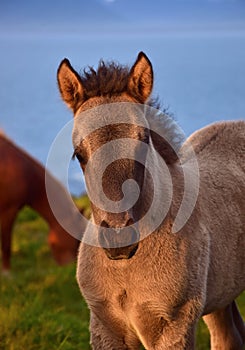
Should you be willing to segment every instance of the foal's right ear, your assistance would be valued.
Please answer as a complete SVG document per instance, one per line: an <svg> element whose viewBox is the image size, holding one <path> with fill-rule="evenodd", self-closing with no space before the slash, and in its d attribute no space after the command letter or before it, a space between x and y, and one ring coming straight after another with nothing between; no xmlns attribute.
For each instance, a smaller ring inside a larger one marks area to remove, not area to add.
<svg viewBox="0 0 245 350"><path fill-rule="evenodd" d="M130 71L128 83L128 88L129 92L137 98L141 103L145 103L145 102L151 94L153 86L153 71L151 63L147 56L142 52L141 51L138 55L137 59Z"/></svg>
<svg viewBox="0 0 245 350"><path fill-rule="evenodd" d="M57 73L57 77L59 89L63 100L73 111L75 113L79 105L83 103L85 98L84 88L83 88L80 76L73 68L70 63L68 59L64 59L60 64Z"/></svg>

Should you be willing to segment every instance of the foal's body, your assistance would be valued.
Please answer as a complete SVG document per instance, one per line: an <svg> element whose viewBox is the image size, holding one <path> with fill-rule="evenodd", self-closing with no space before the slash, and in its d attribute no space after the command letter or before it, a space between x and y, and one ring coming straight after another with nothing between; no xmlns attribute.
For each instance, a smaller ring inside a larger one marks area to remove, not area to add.
<svg viewBox="0 0 245 350"><path fill-rule="evenodd" d="M139 243L137 254L129 260L112 261L108 259L101 248L92 247L82 243L79 251L77 276L81 290L91 309L91 336L93 349L138 349L139 339L147 349L194 349L194 333L197 320L204 314L208 314L204 319L213 334L213 349L240 349L245 339L244 330L239 333L235 318L240 323L236 308L233 313L225 309L245 288L245 236L244 232L245 220L237 220L237 214L245 211L243 194L245 190L244 163L240 161L245 156L241 144L245 145L245 122L235 122L233 123L220 123L198 131L193 138L193 146L197 153L200 175L200 190L196 208L188 222L180 232L173 234L171 230L171 218L167 219L161 228ZM223 147L229 144L229 149ZM234 183L234 176L238 180ZM216 313L215 310L224 310Z"/></svg>
<svg viewBox="0 0 245 350"><path fill-rule="evenodd" d="M245 122L229 122L210 126L197 132L184 144L180 162L163 139L162 147L153 133L147 134L146 129L143 137L136 129L131 135L128 130L118 135L114 125L100 130L87 139L77 140L79 123L75 124L73 140L76 154L84 171L87 159L96 149L112 139L114 134L121 138L126 137L137 137L147 143L149 151L153 158L157 149L165 160L173 183L173 196L170 209L158 229L142 239L136 247L134 243L116 251L107 246L99 247L81 243L78 260L77 277L81 291L87 302L91 311L90 331L92 348L96 350L137 350L142 343L147 350L173 350L195 349L195 328L200 317L206 315L204 319L210 329L212 350L240 350L245 342L245 335L243 322L236 307L234 300L245 288L245 224L244 220L245 174L244 164L245 132ZM102 103L119 102L145 102L150 95L153 78L150 62L142 52L125 79L125 88L120 91L107 90L111 83L103 87L100 74L93 71L84 78L79 77L67 60L63 61L58 72L58 80L62 97L75 114L75 123L80 111L92 109ZM182 162L192 170L192 162L189 162L188 143L192 144L199 165L200 187L196 204L185 225L177 232L172 228L182 200L184 191L183 182ZM137 169L137 164L122 159L118 165L113 163L109 171L104 173L104 190L116 201L120 198L122 182L134 174L130 169ZM122 215L109 213L100 209L92 202L93 221L98 225L106 227L127 227L128 217L134 218L134 211L129 211ZM142 195L140 203L148 202L152 187L146 172L142 183L136 172L135 178L141 186ZM161 207L166 200L165 193L159 193L157 207ZM91 90L96 78L97 89ZM144 212L139 203L137 210ZM120 148L116 149L120 156ZM102 233L98 233L98 241Z"/></svg>

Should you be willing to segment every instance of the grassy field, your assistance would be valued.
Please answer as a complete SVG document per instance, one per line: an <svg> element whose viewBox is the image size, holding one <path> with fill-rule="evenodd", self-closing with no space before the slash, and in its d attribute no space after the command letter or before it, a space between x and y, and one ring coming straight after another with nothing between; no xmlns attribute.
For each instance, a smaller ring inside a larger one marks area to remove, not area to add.
<svg viewBox="0 0 245 350"><path fill-rule="evenodd" d="M45 222L34 212L26 207L19 215L15 226L14 233L12 263L12 273L8 276L0 276L0 350L86 350L90 349L88 328L89 320L89 313L85 303L80 294L75 278L75 264L64 267L58 267L52 259L47 242L47 234L48 228ZM199 323L197 338L197 350L204 350L209 349L209 341L207 329L202 322ZM245 293L239 299L239 305L244 318L245 314Z"/></svg>

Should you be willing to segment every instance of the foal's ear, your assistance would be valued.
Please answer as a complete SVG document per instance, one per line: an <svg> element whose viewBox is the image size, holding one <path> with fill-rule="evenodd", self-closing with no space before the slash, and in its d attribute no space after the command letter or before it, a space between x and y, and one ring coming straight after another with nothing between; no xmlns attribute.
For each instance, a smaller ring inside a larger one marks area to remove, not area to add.
<svg viewBox="0 0 245 350"><path fill-rule="evenodd" d="M150 95L152 91L153 83L153 71L151 63L147 56L142 52L141 51L138 55L137 59L130 71L128 83L128 89L131 94L140 100L140 102L145 102Z"/></svg>
<svg viewBox="0 0 245 350"><path fill-rule="evenodd" d="M63 100L73 111L75 113L78 107L78 105L84 103L84 95L85 95L81 80L79 75L73 68L70 63L68 59L64 59L61 63L58 69L57 74L57 78L60 92Z"/></svg>

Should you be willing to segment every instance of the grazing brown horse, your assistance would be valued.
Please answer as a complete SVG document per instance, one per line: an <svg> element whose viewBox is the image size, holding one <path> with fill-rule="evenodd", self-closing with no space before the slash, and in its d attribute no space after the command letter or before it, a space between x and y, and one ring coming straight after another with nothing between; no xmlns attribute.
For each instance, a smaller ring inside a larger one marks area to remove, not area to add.
<svg viewBox="0 0 245 350"><path fill-rule="evenodd" d="M2 264L3 270L10 270L11 243L12 227L17 214L23 206L27 205L31 207L39 213L46 220L50 227L49 237L48 239L55 259L59 265L68 263L76 259L78 246L79 241L66 232L55 217L50 207L46 193L45 182L45 170L43 166L14 144L4 135L0 133L0 228L1 236ZM58 198L56 204L63 213L63 216L71 220L75 220L74 208L71 205L66 192L62 185L50 174L46 171L46 179L52 187Z"/></svg>
<svg viewBox="0 0 245 350"><path fill-rule="evenodd" d="M73 143L76 155L84 172L92 207L92 222L85 233L80 247L77 270L78 283L91 311L90 327L92 348L96 350L138 350L141 344L148 350L186 350L195 348L195 332L198 320L203 316L211 335L211 348L217 350L241 350L245 342L245 328L234 299L245 289L245 121L221 122L196 131L183 145L177 126L166 113L153 110L154 104L150 98L153 84L153 72L151 63L144 53L140 53L131 69L114 64L101 62L96 72L92 67L80 76L65 58L58 69L58 83L62 98L74 113ZM139 191L136 201L133 194ZM150 210L152 214L144 220Z"/></svg>

